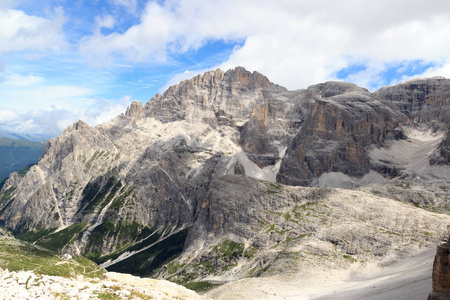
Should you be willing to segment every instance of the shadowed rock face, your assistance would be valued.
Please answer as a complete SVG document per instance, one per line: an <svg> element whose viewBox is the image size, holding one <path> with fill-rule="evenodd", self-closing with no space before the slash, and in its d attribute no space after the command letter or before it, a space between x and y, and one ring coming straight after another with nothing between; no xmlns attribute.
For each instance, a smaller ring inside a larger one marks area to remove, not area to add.
<svg viewBox="0 0 450 300"><path fill-rule="evenodd" d="M432 277L433 283L433 292L429 295L428 300L443 300L450 299L450 243L447 239L442 242L438 245L436 255L433 266L433 273Z"/></svg>
<svg viewBox="0 0 450 300"><path fill-rule="evenodd" d="M382 88L378 91L375 94L381 101L397 109L403 113L409 118L409 122L413 124L426 124L431 125L436 130L440 130L446 132L446 137L430 159L430 163L434 165L450 165L450 84L449 80L440 78L425 79L413 80L394 86Z"/></svg>
<svg viewBox="0 0 450 300"><path fill-rule="evenodd" d="M445 138L439 145L433 154L430 159L430 164L435 165L450 165L450 131L448 131Z"/></svg>
<svg viewBox="0 0 450 300"><path fill-rule="evenodd" d="M368 173L370 169L370 161L366 150L369 145L381 146L385 140L402 138L403 134L399 126L402 119L399 113L393 111L385 106L365 90L354 85L331 82L308 88L315 102L304 124L289 146L284 157L277 180L282 183L292 185L309 185L313 179L327 172L340 172L353 176L362 176Z"/></svg>
<svg viewBox="0 0 450 300"><path fill-rule="evenodd" d="M422 79L409 81L395 86L382 88L374 94L379 97L381 101L388 103L402 112L413 122L423 123L434 120L449 123L448 114L444 113L450 105L450 84L449 80L441 78L433 78L429 79Z"/></svg>

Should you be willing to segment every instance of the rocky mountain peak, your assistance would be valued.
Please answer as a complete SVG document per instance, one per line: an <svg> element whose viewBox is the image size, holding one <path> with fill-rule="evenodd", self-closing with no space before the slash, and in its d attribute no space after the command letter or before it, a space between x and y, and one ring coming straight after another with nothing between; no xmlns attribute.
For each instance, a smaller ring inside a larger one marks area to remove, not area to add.
<svg viewBox="0 0 450 300"><path fill-rule="evenodd" d="M273 84L263 75L257 72L252 73L240 67L224 72L219 69L205 73L183 81L178 85L174 85L168 88L162 96L158 95L151 99L145 106L146 114L163 122L170 122L178 120L191 120L196 118L207 120L214 123L219 122L224 122L228 124L237 124L242 125L248 118L251 114L255 103L264 101L264 91L268 92L275 88L281 91L286 91L285 89ZM219 116L220 120L216 120Z"/></svg>
<svg viewBox="0 0 450 300"><path fill-rule="evenodd" d="M144 109L141 102L137 101L133 101L127 109L125 115L135 120L139 118L144 115Z"/></svg>
<svg viewBox="0 0 450 300"><path fill-rule="evenodd" d="M63 134L67 132L68 133L75 131L81 131L83 130L92 128L91 126L81 120L80 120L75 123L73 123L73 125L66 128Z"/></svg>
<svg viewBox="0 0 450 300"><path fill-rule="evenodd" d="M450 80L443 78L429 78L425 79L418 79L405 82L394 86L384 87L375 92L375 95L379 97L381 101L388 103L401 111L410 118L413 122L420 123L424 123L433 120L450 124L450 116L449 112L450 102Z"/></svg>
<svg viewBox="0 0 450 300"><path fill-rule="evenodd" d="M318 84L307 87L307 92L311 94L316 95L323 98L327 98L347 93L353 92L360 93L365 94L363 93L368 93L368 90L351 83L335 81L330 81Z"/></svg>
<svg viewBox="0 0 450 300"><path fill-rule="evenodd" d="M263 75L256 71L252 72L247 71L244 67L236 67L235 69L229 70L225 73L226 80L255 88L259 88L269 90L271 89L271 83L267 77Z"/></svg>

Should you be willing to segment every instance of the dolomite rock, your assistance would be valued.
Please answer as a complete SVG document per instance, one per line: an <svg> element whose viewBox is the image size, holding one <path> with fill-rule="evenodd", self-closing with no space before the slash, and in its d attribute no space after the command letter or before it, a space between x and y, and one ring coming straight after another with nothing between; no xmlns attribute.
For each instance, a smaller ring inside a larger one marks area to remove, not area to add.
<svg viewBox="0 0 450 300"><path fill-rule="evenodd" d="M144 115L144 109L141 102L135 101L133 101L127 109L125 115L135 120L139 118Z"/></svg>
<svg viewBox="0 0 450 300"><path fill-rule="evenodd" d="M401 139L403 134L399 127L401 116L383 105L367 91L354 85L335 82L330 82L308 88L313 96L314 104L308 117L298 133L289 145L276 180L282 183L292 185L299 185L308 186L314 178L320 177L323 173L332 172L340 172L348 175L361 177L370 171L370 162L366 147L371 145L380 146L388 139Z"/></svg>
<svg viewBox="0 0 450 300"><path fill-rule="evenodd" d="M437 248L436 255L433 266L433 273L432 277L433 281L433 289L432 293L428 297L429 300L443 300L450 299L450 243L448 239L446 239L439 244Z"/></svg>
<svg viewBox="0 0 450 300"><path fill-rule="evenodd" d="M103 297L111 297L123 299L134 299L133 293L144 295L152 299L181 300L200 300L201 298L198 294L181 286L169 282L149 279L145 279L123 274L107 273L104 279L90 280L43 275L37 275L30 271L9 272L8 270L0 270L0 285L1 299L7 300L20 299L60 299L62 294L71 299L100 299L99 294L103 294Z"/></svg>
<svg viewBox="0 0 450 300"><path fill-rule="evenodd" d="M449 124L449 119L448 108L450 105L450 80L439 77L423 79L413 80L393 86L382 88L374 93L382 101L398 109L407 116L411 122L423 123L433 121L444 122Z"/></svg>

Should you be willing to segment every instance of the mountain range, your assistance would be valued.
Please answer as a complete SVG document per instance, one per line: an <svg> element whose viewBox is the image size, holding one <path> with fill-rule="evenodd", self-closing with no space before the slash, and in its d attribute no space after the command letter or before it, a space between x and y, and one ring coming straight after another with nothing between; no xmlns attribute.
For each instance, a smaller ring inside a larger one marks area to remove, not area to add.
<svg viewBox="0 0 450 300"><path fill-rule="evenodd" d="M81 120L67 128L62 135L48 141L39 162L22 177L15 173L11 174L0 192L0 225L12 231L16 237L56 251L83 255L99 263L108 270L168 279L179 283L211 286L243 278L307 273L319 269L345 269L356 263L386 262L411 255L441 237L449 223L450 141L450 80L442 78L419 79L384 88L372 93L351 83L328 82L293 91L271 82L264 75L238 67L230 71L215 70L181 82L146 103L133 102L124 114L93 128Z"/></svg>
<svg viewBox="0 0 450 300"><path fill-rule="evenodd" d="M37 163L41 155L45 145L45 142L41 142L19 139L12 139L0 137L0 179L8 177L10 173L18 171L28 166L29 165Z"/></svg>

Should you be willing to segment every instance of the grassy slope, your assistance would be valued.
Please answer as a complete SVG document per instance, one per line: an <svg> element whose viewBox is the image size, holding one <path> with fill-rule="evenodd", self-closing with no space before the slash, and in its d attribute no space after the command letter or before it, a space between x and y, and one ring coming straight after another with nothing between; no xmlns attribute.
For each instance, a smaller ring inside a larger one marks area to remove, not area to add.
<svg viewBox="0 0 450 300"><path fill-rule="evenodd" d="M37 162L39 158L42 153L45 143L25 140L16 140L5 138L0 138L0 178L5 178L11 173L19 170L29 165Z"/></svg>
<svg viewBox="0 0 450 300"><path fill-rule="evenodd" d="M0 236L0 267L5 268L11 271L28 270L32 270L37 274L52 275L56 276L73 277L80 275L91 278L100 277L105 271L96 264L81 256L74 256L72 260L68 261L61 260L59 256L53 252L40 247L37 247L29 243L17 240L13 238L9 237Z"/></svg>

